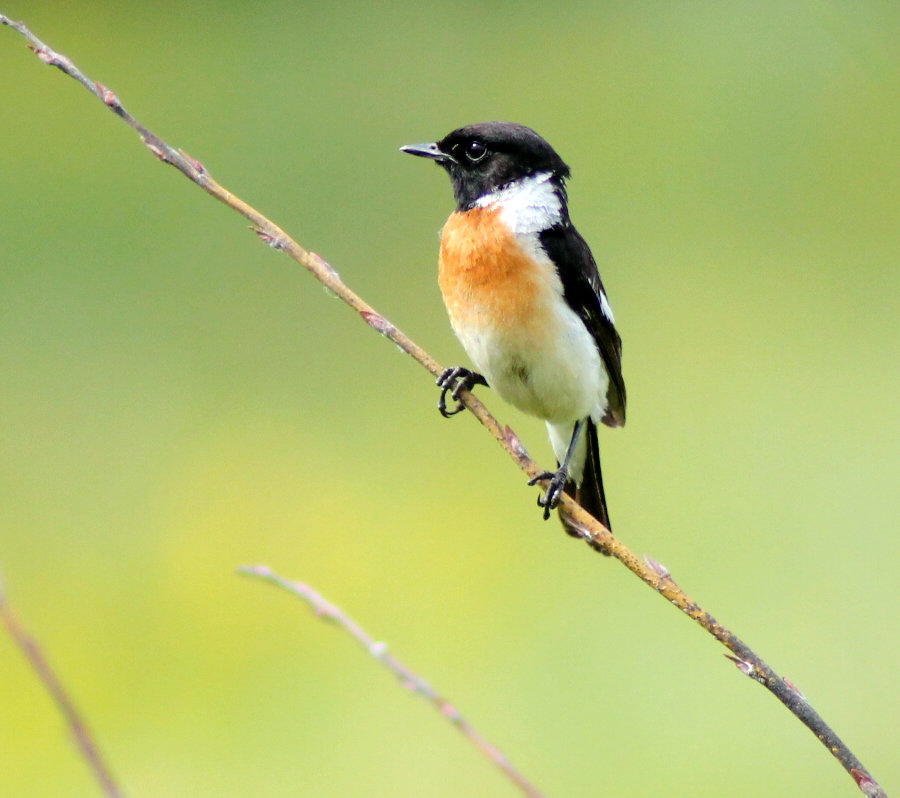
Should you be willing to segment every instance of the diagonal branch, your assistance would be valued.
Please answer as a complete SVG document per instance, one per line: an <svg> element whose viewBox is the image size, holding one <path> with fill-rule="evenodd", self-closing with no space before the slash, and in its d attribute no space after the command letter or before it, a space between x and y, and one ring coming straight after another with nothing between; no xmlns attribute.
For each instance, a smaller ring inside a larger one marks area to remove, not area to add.
<svg viewBox="0 0 900 798"><path fill-rule="evenodd" d="M60 680L46 659L39 645L28 633L20 623L10 607L0 586L0 617L10 636L22 651L34 672L38 675L43 685L64 718L82 756L86 760L105 795L111 798L122 798L123 793L119 789L94 740L86 724Z"/></svg>
<svg viewBox="0 0 900 798"><path fill-rule="evenodd" d="M887 794L862 764L795 687L781 677L748 646L683 591L664 567L652 560L642 560L569 497L564 495L559 509L580 532L587 543L619 560L625 567L695 621L724 645L733 654L731 658L743 673L763 685L812 731L854 779L867 798L887 798ZM367 324L393 342L436 377L444 370L431 356L344 284L334 269L317 254L307 251L270 220L215 181L200 162L173 148L147 129L126 111L115 94L99 82L92 82L66 57L54 51L32 34L24 24L0 15L0 24L12 27L25 37L40 59L76 79L140 134L142 141L161 160L173 166L206 191L251 221L257 234L267 244L286 253L305 268L359 314ZM544 472L528 455L515 433L508 427L502 427L477 397L465 391L460 394L463 403L526 474L533 478Z"/></svg>
<svg viewBox="0 0 900 798"><path fill-rule="evenodd" d="M453 705L443 698L424 680L388 652L384 643L377 641L337 606L329 602L309 585L301 582L292 582L278 575L266 566L245 566L238 569L239 573L258 578L280 587L306 602L317 616L338 626L360 644L365 650L394 675L401 684L433 705L441 715L451 722L466 738L498 768L529 798L542 798L542 794L518 771L500 751L478 733Z"/></svg>

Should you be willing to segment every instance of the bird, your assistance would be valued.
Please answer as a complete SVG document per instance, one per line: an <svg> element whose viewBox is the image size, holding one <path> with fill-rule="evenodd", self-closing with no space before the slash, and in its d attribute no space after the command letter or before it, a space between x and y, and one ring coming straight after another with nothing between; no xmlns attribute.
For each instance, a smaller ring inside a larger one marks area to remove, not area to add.
<svg viewBox="0 0 900 798"><path fill-rule="evenodd" d="M591 249L570 221L566 183L571 170L550 144L531 128L521 124L495 121L462 126L438 141L402 146L400 151L434 161L449 174L456 206L442 229L439 260L439 284L451 326L476 370L458 366L445 370L437 380L441 391L438 406L445 418L462 411L461 392L479 385L491 387L502 399L525 413L545 420L558 470L543 472L528 484L549 481L545 492L537 499L546 521L566 492L611 531L600 465L598 426L620 427L625 424L626 391L622 371L622 347L612 311ZM563 528L575 537L584 535L563 516ZM458 405L447 409L447 393Z"/></svg>

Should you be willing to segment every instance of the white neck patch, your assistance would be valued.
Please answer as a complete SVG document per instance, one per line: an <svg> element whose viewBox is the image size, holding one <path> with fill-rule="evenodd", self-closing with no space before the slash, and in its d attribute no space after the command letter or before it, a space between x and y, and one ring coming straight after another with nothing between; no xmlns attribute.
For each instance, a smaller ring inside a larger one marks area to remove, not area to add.
<svg viewBox="0 0 900 798"><path fill-rule="evenodd" d="M499 206L503 220L516 236L530 236L541 232L558 223L561 215L561 201L551 180L554 175L550 172L542 172L515 181L495 191L480 197L474 204L479 207Z"/></svg>

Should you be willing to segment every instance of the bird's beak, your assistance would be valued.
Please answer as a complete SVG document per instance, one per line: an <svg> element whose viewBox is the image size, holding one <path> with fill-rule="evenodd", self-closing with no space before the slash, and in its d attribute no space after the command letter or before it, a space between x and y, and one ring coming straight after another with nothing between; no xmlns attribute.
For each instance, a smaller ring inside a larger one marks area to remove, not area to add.
<svg viewBox="0 0 900 798"><path fill-rule="evenodd" d="M431 159L441 163L451 162L455 160L449 155L441 150L436 142L431 142L427 143L407 145L400 148L400 151L417 156Z"/></svg>

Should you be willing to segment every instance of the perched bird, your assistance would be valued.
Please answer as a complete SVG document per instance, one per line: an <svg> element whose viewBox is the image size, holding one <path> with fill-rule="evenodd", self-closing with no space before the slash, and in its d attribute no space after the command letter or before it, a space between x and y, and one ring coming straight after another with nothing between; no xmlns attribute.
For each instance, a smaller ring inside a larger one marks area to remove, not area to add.
<svg viewBox="0 0 900 798"><path fill-rule="evenodd" d="M442 389L438 408L447 417L463 409L446 410L446 393L458 401L460 392L478 384L491 386L503 399L526 413L545 419L559 469L530 481L550 480L548 489L538 500L547 519L565 491L608 528L610 523L602 482L597 431L598 423L617 428L625 423L626 394L621 369L621 343L594 258L569 218L566 185L571 169L542 137L524 125L491 121L458 128L439 141L401 147L403 152L433 160L449 173L457 206L442 230L439 265L439 283L453 330L478 371L458 367L446 370L437 382Z"/></svg>

